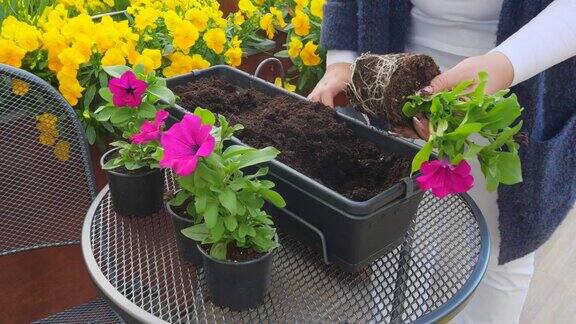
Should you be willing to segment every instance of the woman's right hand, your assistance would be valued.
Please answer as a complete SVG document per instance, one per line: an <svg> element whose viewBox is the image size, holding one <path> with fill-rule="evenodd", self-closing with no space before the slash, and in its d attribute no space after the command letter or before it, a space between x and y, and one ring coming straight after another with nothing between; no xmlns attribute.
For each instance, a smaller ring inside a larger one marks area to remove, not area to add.
<svg viewBox="0 0 576 324"><path fill-rule="evenodd" d="M328 66L325 74L308 97L308 99L317 102L321 102L327 106L334 107L334 99L339 93L343 92L351 81L352 73L350 63L335 63Z"/></svg>

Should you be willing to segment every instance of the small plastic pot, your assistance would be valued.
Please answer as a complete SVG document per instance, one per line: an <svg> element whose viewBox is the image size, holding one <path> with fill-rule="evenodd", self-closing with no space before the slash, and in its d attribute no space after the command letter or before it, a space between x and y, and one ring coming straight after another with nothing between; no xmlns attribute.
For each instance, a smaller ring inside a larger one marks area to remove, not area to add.
<svg viewBox="0 0 576 324"><path fill-rule="evenodd" d="M154 214L160 211L163 205L164 185L164 171L156 168L151 170L147 170L141 173L129 174L122 173L114 170L105 170L108 179L110 192L114 208L116 212L124 216L145 216ZM119 149L115 148L105 153L101 158L100 163L103 168L107 159Z"/></svg>
<svg viewBox="0 0 576 324"><path fill-rule="evenodd" d="M205 273L210 297L214 304L221 307L227 307L232 310L239 311L253 308L261 304L269 290L271 278L272 268L273 251L267 253L257 259L243 262L235 262L218 260L212 257L200 246L198 248L203 257Z"/></svg>
<svg viewBox="0 0 576 324"><path fill-rule="evenodd" d="M192 263L198 267L203 267L203 260L202 255L199 250L197 242L185 236L181 232L181 230L189 227L194 225L194 222L190 219L185 218L175 213L168 202L165 202L166 209L171 217L174 229L174 233L178 249L181 256L184 260Z"/></svg>

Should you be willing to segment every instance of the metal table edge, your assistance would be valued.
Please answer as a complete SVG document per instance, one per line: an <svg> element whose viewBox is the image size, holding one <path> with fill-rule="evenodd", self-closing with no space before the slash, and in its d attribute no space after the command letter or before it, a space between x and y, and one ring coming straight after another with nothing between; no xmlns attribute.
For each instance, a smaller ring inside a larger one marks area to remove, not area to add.
<svg viewBox="0 0 576 324"><path fill-rule="evenodd" d="M94 257L91 242L91 229L93 218L103 199L109 191L109 187L107 184L98 194L90 206L87 212L82 229L81 240L81 247L83 258L90 276L92 280L104 299L111 304L110 306L114 309L138 322L145 323L169 323L158 318L147 312L133 303L119 292L108 280L101 271Z"/></svg>
<svg viewBox="0 0 576 324"><path fill-rule="evenodd" d="M480 240L481 246L478 261L474 269L463 287L444 304L430 313L426 314L412 323L426 323L447 322L456 316L466 305L473 295L484 276L488 266L490 258L490 237L488 227L485 219L480 209L471 197L467 194L460 194L457 196L461 197L471 210L477 221L480 232Z"/></svg>

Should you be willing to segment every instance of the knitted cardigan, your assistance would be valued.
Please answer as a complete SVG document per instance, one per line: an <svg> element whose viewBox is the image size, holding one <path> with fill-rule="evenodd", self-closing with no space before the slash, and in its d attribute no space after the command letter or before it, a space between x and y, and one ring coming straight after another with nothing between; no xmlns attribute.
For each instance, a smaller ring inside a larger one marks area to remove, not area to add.
<svg viewBox="0 0 576 324"><path fill-rule="evenodd" d="M516 93L523 108L524 129L529 135L529 143L520 147L523 175L523 182L517 185L500 187L498 203L501 240L499 258L500 265L534 251L548 239L565 217L574 204L576 197L576 58L571 58L514 87L512 91ZM387 53L402 52L409 25L411 2L407 0L328 0L325 8L321 44L326 49L353 50L359 52ZM542 11L553 0L504 0L498 28L497 43L501 43Z"/></svg>

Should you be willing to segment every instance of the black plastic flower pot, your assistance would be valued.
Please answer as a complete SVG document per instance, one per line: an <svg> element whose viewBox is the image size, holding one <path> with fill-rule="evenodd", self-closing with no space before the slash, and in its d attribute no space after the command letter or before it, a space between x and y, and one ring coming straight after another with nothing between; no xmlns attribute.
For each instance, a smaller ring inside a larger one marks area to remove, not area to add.
<svg viewBox="0 0 576 324"><path fill-rule="evenodd" d="M273 251L269 252L262 256L256 259L243 262L235 262L218 260L212 257L200 246L198 249L202 255L208 290L211 299L214 304L221 307L226 307L232 310L237 311L246 310L257 306L261 304L269 289L270 285L272 269Z"/></svg>
<svg viewBox="0 0 576 324"><path fill-rule="evenodd" d="M181 231L184 229L194 225L194 223L191 219L185 218L176 213L172 208L168 202L166 202L166 209L171 217L173 225L175 239L177 244L178 250L181 256L185 261L190 262L199 267L203 267L203 260L202 255L199 250L197 242L183 235Z"/></svg>
<svg viewBox="0 0 576 324"><path fill-rule="evenodd" d="M415 180L417 175L404 178L384 191L365 201L354 201L312 179L276 159L266 165L270 170L267 177L276 184L276 189L286 199L287 207L283 209L267 207L274 218L278 228L296 238L320 249L326 263L334 262L347 271L355 271L371 263L403 242L406 234L414 219L423 194L419 189ZM257 91L273 96L281 95L306 100L304 97L291 93L239 70L224 66L214 67L169 79L168 87L172 89L189 82L209 77L221 78L240 88L252 88ZM336 117L345 122L361 138L371 142L385 152L401 154L411 158L418 152L418 146L406 140L390 136L374 127L367 124L362 114L350 108L338 108ZM183 115L190 112L177 105L170 112L169 125L181 119ZM236 144L243 144L239 139L233 139Z"/></svg>
<svg viewBox="0 0 576 324"><path fill-rule="evenodd" d="M108 179L110 192L114 208L116 212L124 216L145 216L154 214L160 211L163 205L164 183L164 171L159 169L147 169L141 171L137 170L133 173L123 173L119 171L111 170L105 170ZM106 161L115 154L118 149L116 148L105 153L101 158L100 162L103 167Z"/></svg>

